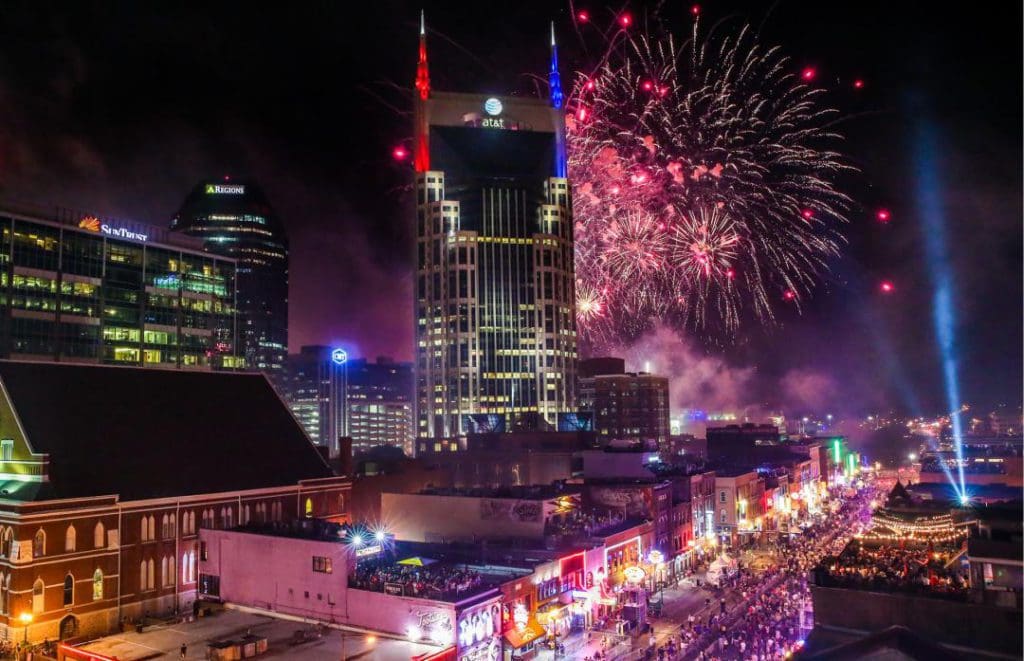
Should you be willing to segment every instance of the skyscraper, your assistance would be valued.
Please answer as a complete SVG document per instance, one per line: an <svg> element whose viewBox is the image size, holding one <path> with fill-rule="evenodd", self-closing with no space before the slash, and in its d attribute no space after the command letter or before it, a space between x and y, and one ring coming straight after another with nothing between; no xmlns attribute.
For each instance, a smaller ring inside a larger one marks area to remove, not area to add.
<svg viewBox="0 0 1024 661"><path fill-rule="evenodd" d="M574 410L577 353L573 253L573 231L570 189L566 176L564 116L553 31L549 101L497 95L438 92L430 89L425 28L421 22L416 88L414 149L417 226L416 339L417 437L445 437L466 432L466 415L505 416L508 429L532 418L555 424L557 413Z"/></svg>
<svg viewBox="0 0 1024 661"><path fill-rule="evenodd" d="M237 277L239 324L239 353L244 356L248 367L262 370L273 376L279 373L287 355L288 336L288 240L283 225L259 187L253 181L204 180L195 187L171 221L171 230L202 238L204 249L212 253L235 258L238 264Z"/></svg>
<svg viewBox="0 0 1024 661"><path fill-rule="evenodd" d="M348 356L342 351L340 355L345 358L335 359L335 350L326 346L302 346L299 354L288 355L275 385L279 393L314 444L328 448L330 455L335 456L338 451L338 438L347 435L345 416L345 370Z"/></svg>

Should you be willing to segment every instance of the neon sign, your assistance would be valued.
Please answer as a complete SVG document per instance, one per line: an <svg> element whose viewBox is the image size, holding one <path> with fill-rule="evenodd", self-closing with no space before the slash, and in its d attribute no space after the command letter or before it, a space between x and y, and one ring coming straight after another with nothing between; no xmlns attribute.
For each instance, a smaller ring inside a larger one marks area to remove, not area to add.
<svg viewBox="0 0 1024 661"><path fill-rule="evenodd" d="M86 216L79 220L78 227L94 233L102 233L113 237L145 242L149 239L149 235L129 230L123 227L116 227L101 222L96 216Z"/></svg>
<svg viewBox="0 0 1024 661"><path fill-rule="evenodd" d="M342 365L346 363L348 358L347 353L343 348L337 348L332 351L331 355L331 359L334 364L338 365Z"/></svg>
<svg viewBox="0 0 1024 661"><path fill-rule="evenodd" d="M205 188L206 194L235 194L237 195L245 193L245 185L231 185L211 184L207 184Z"/></svg>
<svg viewBox="0 0 1024 661"><path fill-rule="evenodd" d="M647 575L645 570L639 566L631 566L622 571L625 579L632 584L638 584L642 582Z"/></svg>
<svg viewBox="0 0 1024 661"><path fill-rule="evenodd" d="M484 109L487 114L494 116L500 115L503 109L503 106L499 99L491 97L487 99L484 104Z"/></svg>
<svg viewBox="0 0 1024 661"><path fill-rule="evenodd" d="M370 556L378 554L382 552L382 545L373 545L355 549L355 555L357 558Z"/></svg>

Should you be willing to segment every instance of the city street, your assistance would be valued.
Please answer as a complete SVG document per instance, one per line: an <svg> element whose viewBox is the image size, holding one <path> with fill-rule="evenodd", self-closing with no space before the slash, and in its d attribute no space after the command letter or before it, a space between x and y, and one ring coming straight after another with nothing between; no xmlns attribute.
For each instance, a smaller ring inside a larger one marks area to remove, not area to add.
<svg viewBox="0 0 1024 661"><path fill-rule="evenodd" d="M846 502L835 515L830 516L783 547L775 545L739 556L743 569L732 585L719 590L698 588L688 585L664 589L662 615L651 619L654 637L653 646L649 634L636 638L628 652L623 644L604 658L630 660L648 658L677 659L747 659L756 644L759 655L770 659L783 658L800 637L799 616L802 609L810 609L805 574L823 555L836 552L844 546L870 508L869 503L876 491L866 486L856 497ZM592 649L586 648L587 654L567 654L567 658L584 658L592 655ZM702 573L694 577L704 580Z"/></svg>

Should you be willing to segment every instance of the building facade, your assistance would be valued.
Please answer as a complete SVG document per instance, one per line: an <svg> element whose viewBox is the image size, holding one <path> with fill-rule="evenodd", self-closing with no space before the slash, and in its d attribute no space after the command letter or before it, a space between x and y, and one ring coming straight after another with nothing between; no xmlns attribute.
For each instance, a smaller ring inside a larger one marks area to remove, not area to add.
<svg viewBox="0 0 1024 661"><path fill-rule="evenodd" d="M201 243L148 226L61 209L53 213L0 211L0 356L16 359L194 369L239 369L244 363L239 354L236 306L236 261L203 253Z"/></svg>
<svg viewBox="0 0 1024 661"><path fill-rule="evenodd" d="M753 541L754 536L763 529L765 482L756 471L732 470L720 470L715 473L716 507L716 528L720 541L726 546L737 546Z"/></svg>
<svg viewBox="0 0 1024 661"><path fill-rule="evenodd" d="M324 346L302 346L300 353L289 355L279 377L273 381L292 412L315 444L329 448L330 456L338 456L340 437L352 438L352 452L359 453L381 446L397 447L412 455L412 426L413 388L412 365L380 357L374 363L364 359L349 360L344 351Z"/></svg>
<svg viewBox="0 0 1024 661"><path fill-rule="evenodd" d="M314 444L328 448L331 457L338 455L338 439L347 435L345 413L345 372L346 360L333 360L331 347L313 345L301 347L300 353L288 356L278 377L273 380L274 384L296 418Z"/></svg>
<svg viewBox="0 0 1024 661"><path fill-rule="evenodd" d="M353 439L353 449L356 453L380 446L400 447L410 457L413 453L413 395L414 385L412 364L393 361L386 357L378 357L374 363L364 359L352 360L347 365L347 435Z"/></svg>
<svg viewBox="0 0 1024 661"><path fill-rule="evenodd" d="M273 377L280 372L287 355L288 339L288 286L289 264L288 239L283 225L258 185L250 181L230 181L226 179L201 181L186 198L182 206L171 220L170 230L202 239L204 249L213 254L237 259L237 302L241 324L239 330L240 351L248 367L264 371Z"/></svg>
<svg viewBox="0 0 1024 661"><path fill-rule="evenodd" d="M747 423L740 425L729 425L721 427L708 427L706 431L708 461L732 465L753 465L759 463L765 453L758 448L779 446L781 437L778 428L773 425Z"/></svg>
<svg viewBox="0 0 1024 661"><path fill-rule="evenodd" d="M577 344L575 321L573 226L570 189L566 176L564 118L560 89L556 101L557 63L553 61L552 99L548 102L524 98L436 92L430 88L426 54L425 31L421 30L415 113L415 185L417 222L415 307L416 337L417 438L453 437L466 432L465 414L492 414L505 417L513 428L519 418L539 417L554 426L558 413L575 411Z"/></svg>
<svg viewBox="0 0 1024 661"><path fill-rule="evenodd" d="M579 393L579 407L581 411L593 413L594 419L594 429L602 438L610 440L654 440L660 444L668 441L670 434L669 383L667 378L644 373L626 373L621 359L597 358L584 361L580 364Z"/></svg>
<svg viewBox="0 0 1024 661"><path fill-rule="evenodd" d="M332 474L261 375L213 373L0 361L0 585L0 639L32 641L114 633L124 621L188 611L195 598L201 549L198 544L199 529L227 528L247 521L280 522L310 516L345 520L351 483ZM153 393L174 393L174 405L161 401Z"/></svg>

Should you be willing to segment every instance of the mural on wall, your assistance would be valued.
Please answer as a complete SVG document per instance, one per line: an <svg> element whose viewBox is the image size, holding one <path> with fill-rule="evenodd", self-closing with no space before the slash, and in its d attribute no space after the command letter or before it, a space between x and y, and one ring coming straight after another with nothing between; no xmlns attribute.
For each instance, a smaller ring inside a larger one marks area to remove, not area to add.
<svg viewBox="0 0 1024 661"><path fill-rule="evenodd" d="M590 490L591 501L596 505L622 511L629 515L643 515L647 510L647 500L646 493L639 489L624 489L609 487L595 487Z"/></svg>
<svg viewBox="0 0 1024 661"><path fill-rule="evenodd" d="M531 501L504 499L480 499L480 516L482 520L496 521L508 521L528 523L536 523L541 521L542 513L542 504L537 501Z"/></svg>

